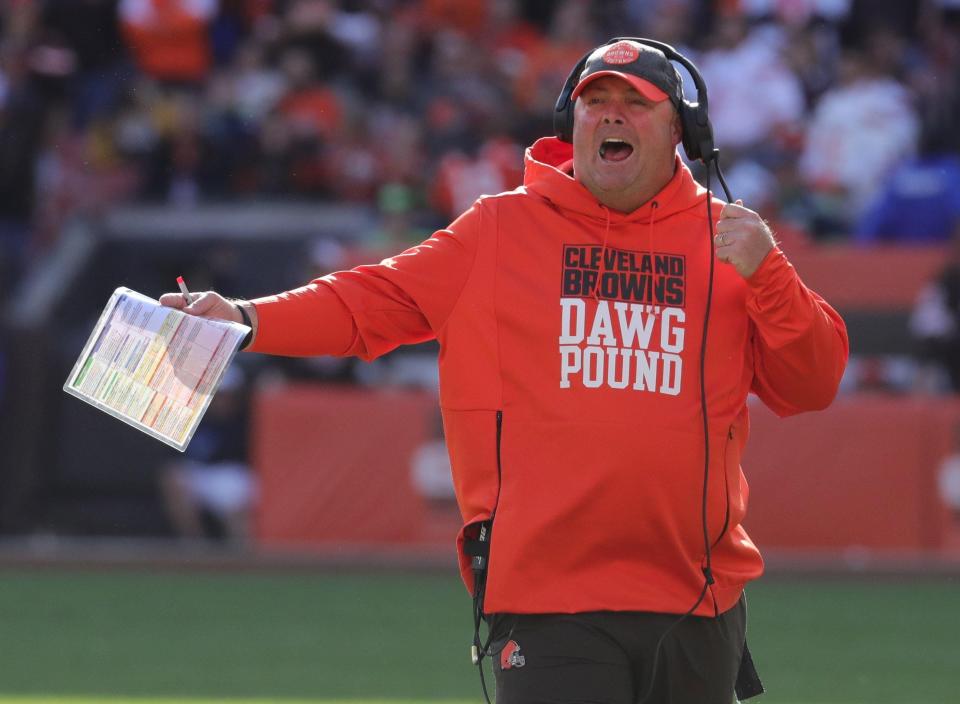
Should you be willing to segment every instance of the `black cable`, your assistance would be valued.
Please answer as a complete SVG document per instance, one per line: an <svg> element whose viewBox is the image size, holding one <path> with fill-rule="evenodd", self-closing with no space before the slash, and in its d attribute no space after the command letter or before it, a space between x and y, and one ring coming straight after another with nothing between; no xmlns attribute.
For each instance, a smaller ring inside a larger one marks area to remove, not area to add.
<svg viewBox="0 0 960 704"><path fill-rule="evenodd" d="M474 664L478 667L482 690L487 704L491 704L485 680L483 668L483 660L487 653L492 640L492 633L488 632L487 642L483 644L480 638L480 626L482 619L482 606L485 589L485 573L475 570L475 595L473 601L474 639L472 652Z"/></svg>
<svg viewBox="0 0 960 704"><path fill-rule="evenodd" d="M716 252L712 212L712 193L710 179L710 162L706 170L707 212L710 252L707 296L705 308L701 344L699 372L702 419L704 443L704 466L701 509L702 527L705 551L705 565L703 569L706 586L713 585L711 551L708 530L707 503L710 465L709 460L710 451L709 436L709 420L707 402L705 373L708 332L712 306ZM710 159L719 174L718 157L719 151L715 149ZM706 593L701 594L701 600Z"/></svg>
<svg viewBox="0 0 960 704"><path fill-rule="evenodd" d="M710 168L712 162L728 202L733 200L723 176L719 163L719 150L715 148L713 152L705 161L706 167L707 213L710 251L707 295L702 333L699 370L701 411L703 427L704 447L704 468L701 501L701 514L703 537L705 550L704 583L697 600L688 610L663 631L656 644L652 662L650 679L645 692L639 699L638 704L644 704L651 694L655 683L660 652L666 636L689 616L693 614L702 602L710 586L715 582L712 572L712 562L707 520L707 499L709 479L709 428L705 376L707 341L712 304L716 254L715 249Z"/></svg>
<svg viewBox="0 0 960 704"><path fill-rule="evenodd" d="M664 631L658 640L654 650L654 654L652 662L650 679L646 690L642 697L639 699L638 704L643 704L651 695L656 678L659 656L663 642L667 635L693 613L702 601L710 584L705 580L702 590L697 600L691 608L677 619L668 627Z"/></svg>
<svg viewBox="0 0 960 704"><path fill-rule="evenodd" d="M719 149L714 149L712 156L710 160L713 164L719 181L722 187L728 203L733 202L733 198L723 175L719 160ZM709 192L709 165L707 171L708 186L707 187ZM712 220L711 222L711 229L712 227Z"/></svg>
<svg viewBox="0 0 960 704"><path fill-rule="evenodd" d="M488 524L481 521L475 545L472 540L468 542L469 547L467 551L472 557L471 563L474 580L473 609L473 643L471 649L471 657L473 664L478 667L482 690L487 704L491 704L485 680L483 668L483 658L489 654L489 650L493 637L493 633L489 623L486 643L482 643L480 635L481 624L484 619L483 608L485 597L487 570L489 563L489 541L493 517ZM498 428L498 446L499 444L499 426Z"/></svg>
<svg viewBox="0 0 960 704"><path fill-rule="evenodd" d="M474 664L478 667L481 684L485 700L488 704L492 704L488 692L485 680L483 665L483 659L488 656L492 657L490 649L494 636L492 628L488 625L488 634L486 642L481 644L479 633L480 628L479 624L482 619L481 609L483 608L478 605L482 603L483 590L485 592L485 574L479 593L480 597L474 599L474 608L475 628L474 641L475 655ZM516 626L516 621L514 621L509 630L506 637L506 641L509 642Z"/></svg>
<svg viewBox="0 0 960 704"><path fill-rule="evenodd" d="M481 659L478 663L478 669L479 669L481 685L485 700L487 704L492 704L491 699L490 699L485 681L484 673L483 668L482 657L481 655Z"/></svg>

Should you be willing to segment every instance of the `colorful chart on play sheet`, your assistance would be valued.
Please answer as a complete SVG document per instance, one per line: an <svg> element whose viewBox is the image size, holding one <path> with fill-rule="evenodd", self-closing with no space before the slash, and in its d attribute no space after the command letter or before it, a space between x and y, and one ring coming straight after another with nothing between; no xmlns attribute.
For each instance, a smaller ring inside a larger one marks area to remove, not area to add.
<svg viewBox="0 0 960 704"><path fill-rule="evenodd" d="M64 390L181 451L186 448L218 387L223 375L249 328L233 322L201 318L161 305L158 301L121 286L113 293L64 386Z"/></svg>

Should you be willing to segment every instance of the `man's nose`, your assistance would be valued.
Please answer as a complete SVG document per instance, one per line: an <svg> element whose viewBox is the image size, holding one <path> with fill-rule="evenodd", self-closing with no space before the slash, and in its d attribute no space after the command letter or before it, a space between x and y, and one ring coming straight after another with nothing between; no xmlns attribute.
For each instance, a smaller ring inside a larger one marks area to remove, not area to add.
<svg viewBox="0 0 960 704"><path fill-rule="evenodd" d="M624 117L622 107L618 104L614 102L609 102L605 107L603 118L604 123L608 124L612 123L619 124L624 124Z"/></svg>

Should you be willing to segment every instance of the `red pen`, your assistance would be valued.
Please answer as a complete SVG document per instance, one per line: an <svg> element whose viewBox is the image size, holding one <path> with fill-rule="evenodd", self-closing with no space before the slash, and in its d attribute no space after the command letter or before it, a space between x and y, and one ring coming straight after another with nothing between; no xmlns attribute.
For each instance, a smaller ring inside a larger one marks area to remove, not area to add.
<svg viewBox="0 0 960 704"><path fill-rule="evenodd" d="M177 283L181 292L184 297L184 301L188 306L190 303L190 293L188 289L182 276L177 276Z"/></svg>

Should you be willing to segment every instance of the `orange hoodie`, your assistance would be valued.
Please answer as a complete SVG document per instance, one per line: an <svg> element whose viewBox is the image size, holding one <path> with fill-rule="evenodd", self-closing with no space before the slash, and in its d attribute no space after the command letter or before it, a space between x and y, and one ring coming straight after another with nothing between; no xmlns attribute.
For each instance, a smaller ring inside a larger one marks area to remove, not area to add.
<svg viewBox="0 0 960 704"><path fill-rule="evenodd" d="M524 186L511 192L481 198L455 222L420 245L383 262L325 276L300 289L255 301L260 323L252 351L291 355L330 354L375 358L400 344L439 339L440 399L459 505L466 527L494 515L485 601L485 612L565 612L631 610L683 613L693 605L703 586L704 545L701 503L704 470L699 364L710 251L705 192L678 158L674 177L655 198L628 215L606 209L569 172L571 146L548 137L527 150ZM748 435L747 394L752 391L780 416L826 407L835 395L849 350L844 324L835 311L804 286L782 252L775 248L747 281L728 265L717 262L706 361L710 448L707 522L715 583L695 613L710 616L734 606L745 582L762 574L762 558L742 527L749 490L738 463ZM469 589L474 585L460 531L460 568ZM713 203L713 217L717 218L723 203Z"/></svg>

